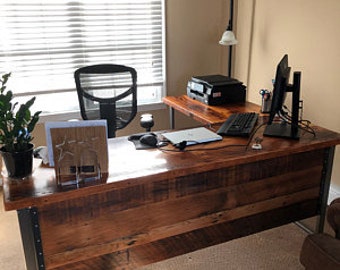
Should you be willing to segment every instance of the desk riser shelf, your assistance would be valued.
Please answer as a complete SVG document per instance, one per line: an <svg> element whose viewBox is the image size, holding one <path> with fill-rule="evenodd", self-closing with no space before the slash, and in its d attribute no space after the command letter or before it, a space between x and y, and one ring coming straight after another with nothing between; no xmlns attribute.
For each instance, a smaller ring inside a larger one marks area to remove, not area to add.
<svg viewBox="0 0 340 270"><path fill-rule="evenodd" d="M172 128L174 128L174 109L179 112L196 120L204 124L210 124L223 123L228 117L232 113L251 112L255 111L260 113L260 107L255 104L250 102L236 103L225 104L216 106L209 106L203 103L196 100L191 99L186 95L181 95L183 96L175 97L169 96L164 98L162 101L170 107L170 120Z"/></svg>

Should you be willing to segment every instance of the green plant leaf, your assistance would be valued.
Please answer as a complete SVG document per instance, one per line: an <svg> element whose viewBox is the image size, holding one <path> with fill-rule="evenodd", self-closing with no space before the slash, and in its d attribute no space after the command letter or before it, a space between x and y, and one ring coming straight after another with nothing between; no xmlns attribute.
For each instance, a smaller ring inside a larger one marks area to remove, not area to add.
<svg viewBox="0 0 340 270"><path fill-rule="evenodd" d="M27 150L30 142L33 138L31 134L35 127L38 122L41 111L36 112L32 115L30 108L35 102L35 97L29 99L26 103L20 104L17 102L13 102L13 92L9 90L6 90L6 84L11 74L9 73L2 76L1 84L0 101L0 144L4 146L6 150L11 152L16 151L22 151ZM15 109L19 106L18 110Z"/></svg>

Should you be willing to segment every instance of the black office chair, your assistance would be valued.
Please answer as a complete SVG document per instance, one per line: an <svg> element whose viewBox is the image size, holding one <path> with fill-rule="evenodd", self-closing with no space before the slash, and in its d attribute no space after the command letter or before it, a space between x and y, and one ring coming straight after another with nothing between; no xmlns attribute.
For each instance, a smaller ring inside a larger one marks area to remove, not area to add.
<svg viewBox="0 0 340 270"><path fill-rule="evenodd" d="M82 118L85 120L107 119L108 134L108 138L113 138L116 134L116 130L126 127L133 119L136 115L137 111L137 74L135 69L127 66L110 64L102 64L83 67L76 70L74 74L78 96Z"/></svg>

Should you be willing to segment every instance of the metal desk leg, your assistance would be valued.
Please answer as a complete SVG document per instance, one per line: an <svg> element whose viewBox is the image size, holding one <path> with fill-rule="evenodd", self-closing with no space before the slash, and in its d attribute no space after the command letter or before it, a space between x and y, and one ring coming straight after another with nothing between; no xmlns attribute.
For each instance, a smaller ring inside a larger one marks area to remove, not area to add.
<svg viewBox="0 0 340 270"><path fill-rule="evenodd" d="M38 212L36 208L27 208L23 209L17 210L18 217L21 234L24 250L27 270L43 270L45 269L43 253L40 233L40 229L38 217Z"/></svg>
<svg viewBox="0 0 340 270"><path fill-rule="evenodd" d="M322 178L320 190L320 205L319 207L320 211L316 226L316 231L320 233L323 232L326 213L327 203L329 193L331 177L333 163L335 148L335 146L334 146L327 149L326 149L325 153L323 169L322 174Z"/></svg>
<svg viewBox="0 0 340 270"><path fill-rule="evenodd" d="M174 109L171 107L169 107L170 119L170 129L174 129L175 127L175 122Z"/></svg>
<svg viewBox="0 0 340 270"><path fill-rule="evenodd" d="M314 230L308 227L304 224L299 221L295 222L298 226L310 234L317 233L322 233L324 230L324 224L326 217L326 211L330 186L331 176L334 156L335 148L333 145L333 147L327 148L325 150L321 180L320 192L318 208L318 216L316 216L316 222Z"/></svg>

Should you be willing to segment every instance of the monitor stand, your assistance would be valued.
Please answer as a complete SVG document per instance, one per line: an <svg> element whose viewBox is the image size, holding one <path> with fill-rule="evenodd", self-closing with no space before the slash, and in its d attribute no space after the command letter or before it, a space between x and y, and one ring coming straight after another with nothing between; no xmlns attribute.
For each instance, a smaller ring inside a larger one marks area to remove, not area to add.
<svg viewBox="0 0 340 270"><path fill-rule="evenodd" d="M264 136L280 137L283 138L299 139L299 132L298 128L295 128L290 124L283 121L282 123L273 123L269 125L267 125L264 132Z"/></svg>
<svg viewBox="0 0 340 270"><path fill-rule="evenodd" d="M300 90L301 72L294 72L293 85L289 85L287 92L292 92L292 111L291 124L283 121L280 123L274 123L267 125L263 134L265 136L279 137L295 139L299 139L299 121L300 99Z"/></svg>

